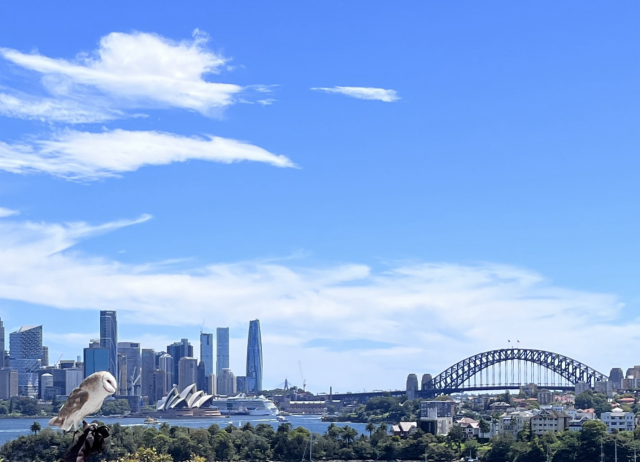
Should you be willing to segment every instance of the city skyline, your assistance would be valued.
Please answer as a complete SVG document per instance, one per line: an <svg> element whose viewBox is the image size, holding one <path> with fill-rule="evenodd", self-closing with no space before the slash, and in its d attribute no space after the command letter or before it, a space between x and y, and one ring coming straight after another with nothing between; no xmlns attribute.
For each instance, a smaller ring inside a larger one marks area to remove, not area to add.
<svg viewBox="0 0 640 462"><path fill-rule="evenodd" d="M71 0L70 9L38 0L33 4L0 3L0 314L7 332L28 324L42 325L50 359L74 358L99 334L98 312L117 309L118 340L158 350L187 337L198 355L199 332L229 326L229 366L238 377L246 374L246 321L257 318L261 321L265 388L305 381L310 390L401 388L409 371L437 373L470 354L497 349L516 339L525 347L555 351L606 371L613 356L622 364L635 364L640 316L638 217L637 145L640 33L635 23L640 5L629 1L607 8L595 2L478 3L393 3L308 2L281 10L266 4L194 2L188 6L140 0L134 4L92 4ZM615 345L583 338L616 338Z"/></svg>

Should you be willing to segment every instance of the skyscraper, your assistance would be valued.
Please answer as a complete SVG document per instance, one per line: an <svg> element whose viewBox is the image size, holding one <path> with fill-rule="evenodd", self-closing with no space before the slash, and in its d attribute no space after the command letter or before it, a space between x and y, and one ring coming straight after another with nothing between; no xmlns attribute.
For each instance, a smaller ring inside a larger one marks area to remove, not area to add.
<svg viewBox="0 0 640 462"><path fill-rule="evenodd" d="M118 354L117 345L118 341L117 332L117 320L116 311L100 311L100 347L109 349L109 371L118 381ZM126 390L118 390L122 394L126 393Z"/></svg>
<svg viewBox="0 0 640 462"><path fill-rule="evenodd" d="M193 347L186 338L182 338L180 342L176 342L172 344L167 346L167 353L173 357L174 370L173 371L173 380L177 383L179 376L179 360L184 357L193 357Z"/></svg>
<svg viewBox="0 0 640 462"><path fill-rule="evenodd" d="M168 391L172 388L175 382L174 379L174 364L173 357L167 353L159 357L159 369L165 373L165 390Z"/></svg>
<svg viewBox="0 0 640 462"><path fill-rule="evenodd" d="M154 383L154 371L156 370L155 359L155 351L152 349L142 349L142 360L141 364L142 370L141 382L142 386L141 396L148 396L151 403L155 396Z"/></svg>
<svg viewBox="0 0 640 462"><path fill-rule="evenodd" d="M205 373L205 377L207 377L214 373L213 367L214 351L214 342L212 333L205 333L201 332L200 337L200 361L204 362Z"/></svg>
<svg viewBox="0 0 640 462"><path fill-rule="evenodd" d="M259 393L262 389L263 365L261 337L260 323L258 319L250 321L248 337L247 357L246 370L247 389L249 393Z"/></svg>
<svg viewBox="0 0 640 462"><path fill-rule="evenodd" d="M196 358L190 357L182 357L179 362L179 371L178 388L180 392L181 392L188 386L197 382L197 362Z"/></svg>
<svg viewBox="0 0 640 462"><path fill-rule="evenodd" d="M217 392L222 395L231 396L236 394L236 379L232 371L228 368L224 368L221 373L220 377L218 379L218 388Z"/></svg>
<svg viewBox="0 0 640 462"><path fill-rule="evenodd" d="M2 320L0 318L0 345L1 351L0 349L1 354L0 361L0 368L9 366L4 362L5 356L5 328L4 328Z"/></svg>
<svg viewBox="0 0 640 462"><path fill-rule="evenodd" d="M39 381L37 372L40 368L43 354L42 335L43 333L42 326L30 325L32 326L23 326L15 332L10 334L10 367L18 371L18 391L20 395L37 397L38 392Z"/></svg>
<svg viewBox="0 0 640 462"><path fill-rule="evenodd" d="M124 354L126 358L127 375L126 376L126 394L139 396L141 395L141 383L140 383L142 372L141 354L140 347L140 343L134 342L118 342L117 346L119 354ZM125 394L125 390L121 390L121 394Z"/></svg>
<svg viewBox="0 0 640 462"><path fill-rule="evenodd" d="M108 371L110 363L110 353L108 348L100 347L100 343L95 340L91 340L89 347L84 349L83 359L84 375L85 378L94 373L100 371Z"/></svg>
<svg viewBox="0 0 640 462"><path fill-rule="evenodd" d="M216 376L220 377L223 369L229 368L229 328L228 327L224 328L217 328L216 333L217 346L216 359Z"/></svg>

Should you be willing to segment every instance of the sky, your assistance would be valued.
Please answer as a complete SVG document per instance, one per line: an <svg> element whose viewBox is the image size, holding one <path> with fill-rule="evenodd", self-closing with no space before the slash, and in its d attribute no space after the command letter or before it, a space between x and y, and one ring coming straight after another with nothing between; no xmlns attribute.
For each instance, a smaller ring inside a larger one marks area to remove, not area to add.
<svg viewBox="0 0 640 462"><path fill-rule="evenodd" d="M264 362L264 388L280 387L285 379L316 392L404 388L407 374L438 373L471 354L513 345L554 351L581 361L607 375L611 367L633 367L640 342L640 245L638 128L640 124L640 3L628 1L606 4L594 1L484 2L281 1L71 2L0 2L0 315L8 334L22 325L43 324L51 361L75 358L99 332L99 310L118 310L119 339L159 350L185 337L199 350L198 332L230 327L232 370L244 376L249 319L261 320Z"/></svg>

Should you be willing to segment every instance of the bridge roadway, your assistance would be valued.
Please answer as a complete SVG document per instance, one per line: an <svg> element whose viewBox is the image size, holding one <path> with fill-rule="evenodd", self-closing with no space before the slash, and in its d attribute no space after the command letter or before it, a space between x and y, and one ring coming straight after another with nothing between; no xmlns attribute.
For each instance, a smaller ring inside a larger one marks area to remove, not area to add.
<svg viewBox="0 0 640 462"><path fill-rule="evenodd" d="M437 390L433 389L429 390L416 390L416 397L424 399L434 399L437 395L446 394L461 393L477 391L481 392L485 391L520 390L521 384L511 385L484 386ZM403 397L407 395L407 390L379 390L381 391L361 392L333 393L332 399L349 402L365 403L372 398L381 397ZM573 391L576 386L570 386L550 385L540 385L546 389L561 391ZM329 394L323 394L316 397L322 397L329 399Z"/></svg>

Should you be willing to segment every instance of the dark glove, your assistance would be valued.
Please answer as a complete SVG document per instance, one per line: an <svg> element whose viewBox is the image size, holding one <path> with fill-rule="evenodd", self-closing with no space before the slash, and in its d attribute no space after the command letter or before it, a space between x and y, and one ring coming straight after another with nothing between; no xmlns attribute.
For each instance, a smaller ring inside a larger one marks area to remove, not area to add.
<svg viewBox="0 0 640 462"><path fill-rule="evenodd" d="M65 462L87 462L92 455L103 452L106 447L106 439L109 435L109 431L107 427L103 425L99 426L93 422L92 424L84 426L83 433L78 439L76 443L69 449L63 460Z"/></svg>

